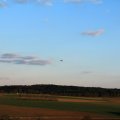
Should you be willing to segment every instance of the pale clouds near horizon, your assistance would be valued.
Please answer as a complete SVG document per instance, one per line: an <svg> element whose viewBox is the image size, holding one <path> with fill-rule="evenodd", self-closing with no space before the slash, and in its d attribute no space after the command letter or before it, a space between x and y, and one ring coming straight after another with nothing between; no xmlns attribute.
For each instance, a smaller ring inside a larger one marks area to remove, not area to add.
<svg viewBox="0 0 120 120"><path fill-rule="evenodd" d="M9 78L5 77L3 77L1 81L0 80L2 86L3 85L5 84L8 85L24 85L28 84L26 85L41 84L49 84L66 85L73 85L78 86L95 87L112 88L120 88L119 83L120 85L120 80L119 82L120 76L104 75L97 74L91 75L83 76L85 75L80 76L82 75L71 75L59 76L59 77L58 79L58 75L53 75L55 74L51 72L48 74L49 73L43 74L35 74L34 76L32 75L27 76L27 75L23 77L24 76L10 76L9 74ZM19 74L22 75L22 74L23 73ZM114 78L114 82L113 80Z"/></svg>

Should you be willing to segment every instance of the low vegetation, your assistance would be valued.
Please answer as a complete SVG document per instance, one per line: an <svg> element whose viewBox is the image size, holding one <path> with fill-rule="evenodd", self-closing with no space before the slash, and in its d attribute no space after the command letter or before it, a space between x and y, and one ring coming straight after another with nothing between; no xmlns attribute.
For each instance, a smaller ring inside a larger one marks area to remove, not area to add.
<svg viewBox="0 0 120 120"><path fill-rule="evenodd" d="M53 110L60 111L83 112L84 112L92 114L96 114L104 116L119 118L120 118L120 89L114 89L96 88L86 87L68 86L48 85L32 85L30 86L1 86L0 89L0 105L4 105L15 106L19 108L21 107L32 108L36 108ZM0 120L8 119L9 120L11 118L8 116L3 115ZM83 120L91 119L91 116L87 115L83 117Z"/></svg>
<svg viewBox="0 0 120 120"><path fill-rule="evenodd" d="M37 95L35 95L30 94L25 96L25 94L23 95L9 94L5 94L7 95L1 95L0 98L0 104L3 105L9 105L23 107L27 107L40 108L44 108L58 110L72 111L81 112L86 112L99 114L104 115L115 117L120 117L120 103L115 102L116 99L117 99L119 102L120 98L115 98L111 98L106 101L106 98L104 102L98 101L97 97L95 103L95 98L93 98L94 100L94 102L91 102L92 98L90 98L88 102L83 101L83 96L82 99L78 97L79 100L82 100L82 102L70 102L58 101L59 97L58 98L54 98L54 100L50 100L51 97L52 99L52 96L48 95L46 100L46 95L44 96L39 95L39 97L43 97L43 100L42 98L38 100ZM21 99L21 96L25 97L27 99ZM35 96L36 96L37 100L35 98L34 100ZM31 100L29 99L30 97L31 99ZM73 101L75 99L74 97ZM85 100L87 99L86 97ZM54 95L53 97L55 97ZM102 97L101 99L103 99ZM63 98L64 100L64 97ZM70 97L69 98L70 100Z"/></svg>

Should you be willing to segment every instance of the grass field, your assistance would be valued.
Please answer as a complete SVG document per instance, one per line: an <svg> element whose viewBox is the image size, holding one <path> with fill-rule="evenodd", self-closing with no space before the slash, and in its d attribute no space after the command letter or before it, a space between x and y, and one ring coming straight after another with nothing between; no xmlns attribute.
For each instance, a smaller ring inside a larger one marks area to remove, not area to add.
<svg viewBox="0 0 120 120"><path fill-rule="evenodd" d="M69 111L76 112L85 112L93 114L97 114L106 116L111 117L120 118L120 98L93 98L73 97L65 97L57 96L56 99L54 95L54 100L49 100L47 95L46 97L45 95L43 100L40 99L37 99L41 97L42 96L34 95L23 95L22 97L24 97L26 96L26 99L22 99L21 100L21 96L12 94L14 95L9 94L11 95L0 95L0 105L7 105L20 107L35 108L39 108L55 110ZM37 98L35 99L31 99L30 101L30 98ZM77 102L73 100L78 100ZM51 98L53 97L51 96L49 96ZM45 100L44 100L46 98L48 99ZM61 101L58 100L60 99ZM65 101L63 100L67 100ZM87 99L87 103L86 101ZM68 100L68 103L67 101ZM72 101L69 101L70 100Z"/></svg>

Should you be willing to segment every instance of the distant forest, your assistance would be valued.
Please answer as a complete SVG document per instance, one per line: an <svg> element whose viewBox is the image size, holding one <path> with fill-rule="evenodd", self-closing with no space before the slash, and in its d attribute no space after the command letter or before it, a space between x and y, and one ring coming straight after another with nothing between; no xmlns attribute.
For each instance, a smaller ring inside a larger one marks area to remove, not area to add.
<svg viewBox="0 0 120 120"><path fill-rule="evenodd" d="M110 89L106 88L92 87L86 87L70 86L54 85L27 85L29 86L25 85L15 85L13 86L0 86L0 93L25 93L29 94L27 93L34 94L45 94L56 95L67 96L71 96L88 97L120 97L120 89Z"/></svg>

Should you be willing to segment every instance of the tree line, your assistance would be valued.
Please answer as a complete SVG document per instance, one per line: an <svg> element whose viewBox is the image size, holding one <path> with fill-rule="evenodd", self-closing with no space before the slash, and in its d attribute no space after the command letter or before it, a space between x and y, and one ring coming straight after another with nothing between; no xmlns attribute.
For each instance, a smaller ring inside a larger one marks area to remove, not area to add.
<svg viewBox="0 0 120 120"><path fill-rule="evenodd" d="M93 87L86 87L70 86L54 85L14 85L10 86L0 86L0 93L18 93L35 94L44 94L57 95L68 96L72 96L89 97L120 97L120 89L111 89L107 88Z"/></svg>

